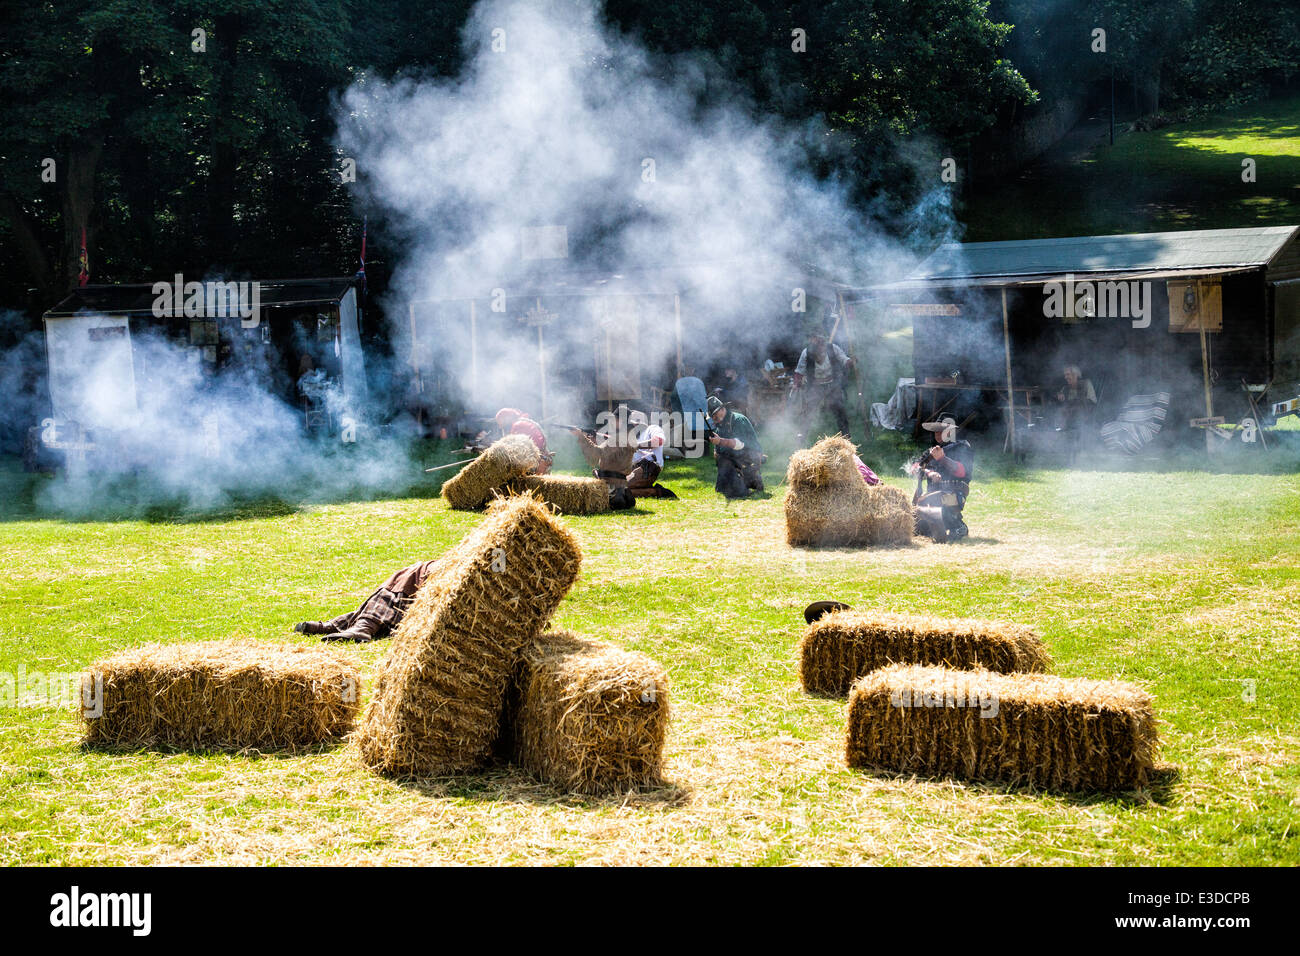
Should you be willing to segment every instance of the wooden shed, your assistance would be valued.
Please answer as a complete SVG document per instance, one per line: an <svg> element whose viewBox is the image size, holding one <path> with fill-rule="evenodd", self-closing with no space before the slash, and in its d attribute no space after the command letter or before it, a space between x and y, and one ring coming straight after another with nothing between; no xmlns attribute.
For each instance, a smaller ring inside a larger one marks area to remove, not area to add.
<svg viewBox="0 0 1300 956"><path fill-rule="evenodd" d="M962 416L1002 419L1014 444L1015 428L1034 419L1032 404L1055 392L1065 365L1078 365L1099 391L1098 418L1112 414L1135 394L1168 392L1171 431L1188 438L1199 435L1186 426L1222 417L1228 424L1254 415L1272 401L1300 396L1300 227L1285 226L943 245L906 281L856 291L850 295L860 306L912 317L914 366L924 412L948 399L948 410Z"/></svg>

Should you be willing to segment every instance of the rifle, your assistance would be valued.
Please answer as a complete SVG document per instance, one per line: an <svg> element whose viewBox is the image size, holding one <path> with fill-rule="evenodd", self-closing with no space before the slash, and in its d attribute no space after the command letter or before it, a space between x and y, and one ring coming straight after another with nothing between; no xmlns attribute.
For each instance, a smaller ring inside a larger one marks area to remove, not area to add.
<svg viewBox="0 0 1300 956"><path fill-rule="evenodd" d="M606 437L605 433L598 433L595 428L583 427L577 425L556 423L544 427L563 430L567 432L576 432L584 434L594 442L597 438Z"/></svg>
<svg viewBox="0 0 1300 956"><path fill-rule="evenodd" d="M425 473L431 473L462 466L473 460L476 456L459 461L430 468L424 469Z"/></svg>
<svg viewBox="0 0 1300 956"><path fill-rule="evenodd" d="M486 449L476 445L467 444L460 449L455 450L452 454L458 454L471 453L469 458L431 468L425 469L425 473L429 473L459 467L475 459Z"/></svg>
<svg viewBox="0 0 1300 956"><path fill-rule="evenodd" d="M916 473L917 483L912 500L913 507L918 504L924 492L925 470L932 460L931 450L928 449L910 463L909 468Z"/></svg>

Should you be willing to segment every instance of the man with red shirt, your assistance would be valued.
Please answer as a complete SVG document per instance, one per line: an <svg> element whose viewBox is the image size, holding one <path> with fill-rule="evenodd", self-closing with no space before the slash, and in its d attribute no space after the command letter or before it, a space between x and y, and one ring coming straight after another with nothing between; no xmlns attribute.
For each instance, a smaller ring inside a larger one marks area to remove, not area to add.
<svg viewBox="0 0 1300 956"><path fill-rule="evenodd" d="M554 456L548 452L545 435L541 427L522 411L512 408L503 408L495 414L495 420L503 435L519 434L524 435L533 441L541 455L542 461L535 473L539 475L546 475L551 468Z"/></svg>

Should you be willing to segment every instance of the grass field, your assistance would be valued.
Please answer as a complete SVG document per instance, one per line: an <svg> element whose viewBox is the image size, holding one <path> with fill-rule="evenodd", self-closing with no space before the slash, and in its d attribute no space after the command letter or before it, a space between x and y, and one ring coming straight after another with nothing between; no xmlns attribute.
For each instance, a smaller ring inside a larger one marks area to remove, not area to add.
<svg viewBox="0 0 1300 956"><path fill-rule="evenodd" d="M1058 148L1009 178L978 183L961 219L968 225L965 241L1024 239L1199 229L1300 224L1300 95L1251 104L1239 110L1145 132L1122 132L1112 147L1104 141L1081 157ZM1242 182L1243 159L1255 160L1255 181Z"/></svg>
<svg viewBox="0 0 1300 956"><path fill-rule="evenodd" d="M631 511L569 520L587 555L579 582L559 611L555 624L649 653L665 665L672 679L674 715L667 746L669 785L657 791L600 800L565 796L506 765L479 776L399 783L368 774L349 744L302 755L87 751L71 708L8 706L0 711L0 863L465 863L1300 864L1300 478L1295 474L1043 470L1007 473L978 482L966 511L973 538L961 545L858 551L792 551L783 542L781 486L762 499L726 504L711 489L711 462L673 463L664 478L683 498ZM27 480L8 466L0 477L11 503L0 526L0 672L75 672L102 655L136 643L240 637L292 641L291 623L353 608L392 569L442 552L478 520L429 497L295 506L251 506L208 516L73 522L22 515ZM842 760L844 705L800 692L793 650L806 602L829 595L864 607L1013 619L1039 627L1063 675L1136 680L1156 697L1167 773L1150 792L1075 796L848 771ZM370 676L387 648L381 644L339 648Z"/></svg>

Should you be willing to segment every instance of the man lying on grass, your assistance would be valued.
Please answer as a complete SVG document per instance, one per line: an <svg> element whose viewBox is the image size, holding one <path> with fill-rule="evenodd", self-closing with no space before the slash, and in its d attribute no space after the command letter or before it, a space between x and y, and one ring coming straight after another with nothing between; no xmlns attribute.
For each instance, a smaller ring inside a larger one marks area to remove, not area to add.
<svg viewBox="0 0 1300 956"><path fill-rule="evenodd" d="M435 561L429 560L404 568L394 573L355 610L328 621L307 621L296 624L294 630L302 634L320 635L323 641L353 641L359 643L368 642L389 636L400 622L416 593L422 585Z"/></svg>

